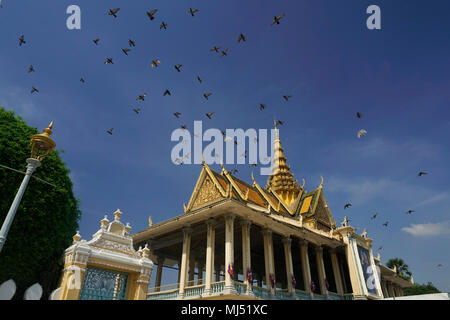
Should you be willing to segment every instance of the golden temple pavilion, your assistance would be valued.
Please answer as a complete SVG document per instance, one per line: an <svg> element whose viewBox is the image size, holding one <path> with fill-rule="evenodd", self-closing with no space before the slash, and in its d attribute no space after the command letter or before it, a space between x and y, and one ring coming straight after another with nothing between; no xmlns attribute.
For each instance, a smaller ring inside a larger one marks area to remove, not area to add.
<svg viewBox="0 0 450 320"><path fill-rule="evenodd" d="M228 172L222 164L222 172L213 171L204 161L202 170L183 214L157 224L150 224L147 229L132 235L135 248L147 246L151 249L150 258L157 264L155 287L149 288L148 299L334 299L377 299L402 295L402 288L412 286L410 282L398 276L395 271L381 265L379 256L373 257L371 242L365 233L358 235L345 219L338 227L329 208L323 189L323 177L319 186L310 191L306 190L304 179L301 186L296 181L286 161L278 134L277 129L274 144L274 165L265 187L260 186L252 176L252 183L246 183ZM178 268L178 282L171 285L161 286L161 280L164 267Z"/></svg>

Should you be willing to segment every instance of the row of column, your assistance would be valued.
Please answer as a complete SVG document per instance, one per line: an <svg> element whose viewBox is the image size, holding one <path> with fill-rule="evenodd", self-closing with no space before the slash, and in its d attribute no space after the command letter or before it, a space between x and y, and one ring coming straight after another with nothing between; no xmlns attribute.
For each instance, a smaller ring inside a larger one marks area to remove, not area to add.
<svg viewBox="0 0 450 320"><path fill-rule="evenodd" d="M232 277L228 271L233 266L234 260L234 225L235 215L225 215L225 277L224 294L235 293L235 289ZM194 276L194 262L190 257L190 249L192 228L183 228L183 242L180 271L179 274L179 297L183 298L188 276L188 265L190 264L189 280L193 280ZM211 294L211 285L213 281L214 266L215 232L216 223L212 218L206 222L207 228L207 234L205 270L205 295ZM275 293L275 289L271 282L274 281L275 269L273 246L272 231L264 228L263 232L264 252L266 285L272 295ZM247 277L247 273L251 268L250 237L250 233L251 221L242 221L242 248L243 282L247 289L247 293L251 294L251 284ZM299 240L300 248L302 272L305 285L305 291L311 295L311 275L308 252L308 242L305 240ZM296 293L291 280L294 274L291 247L292 239L289 237L284 237L283 242L288 290L290 294ZM315 247L316 253L316 262L318 270L319 285L321 293L328 294L327 287L325 281L326 277L323 256L323 251L322 247ZM333 272L335 279L337 294L342 296L344 292L342 279L336 252L332 249L330 252ZM160 285L161 278L162 264L158 263L158 267L156 279L156 286ZM216 281L220 275L216 269ZM261 279L257 279L259 287L261 285Z"/></svg>

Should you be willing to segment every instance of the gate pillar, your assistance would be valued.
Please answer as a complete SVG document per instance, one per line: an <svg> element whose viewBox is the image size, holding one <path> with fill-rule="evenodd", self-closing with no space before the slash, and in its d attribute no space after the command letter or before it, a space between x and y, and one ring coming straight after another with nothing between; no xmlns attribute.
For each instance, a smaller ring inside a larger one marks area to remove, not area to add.
<svg viewBox="0 0 450 320"><path fill-rule="evenodd" d="M61 293L58 300L125 300L145 300L147 296L148 285L153 267L153 262L149 259L150 249L146 246L138 251L134 250L133 241L130 235L131 226L122 224L120 220L122 213L118 208L114 214L114 220L110 223L106 215L101 221L101 227L93 236L90 241L82 240L78 232L73 238L73 244L65 252L65 261L60 283Z"/></svg>

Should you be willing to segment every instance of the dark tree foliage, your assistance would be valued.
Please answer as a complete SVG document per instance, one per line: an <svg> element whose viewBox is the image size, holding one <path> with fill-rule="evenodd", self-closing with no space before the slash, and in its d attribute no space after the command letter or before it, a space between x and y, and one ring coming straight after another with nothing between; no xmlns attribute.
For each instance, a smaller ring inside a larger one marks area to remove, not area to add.
<svg viewBox="0 0 450 320"><path fill-rule="evenodd" d="M44 292L41 299L48 299L49 295L58 285L62 267L62 258L64 251L72 242L72 236L76 233L80 217L79 202L74 196L68 170L59 155L60 150L47 155L33 175L51 183L57 187L52 186L31 178L8 234L6 242L0 255L0 284L9 279L13 279L18 287L14 299L23 299L24 292L31 285L37 282L41 284ZM26 170L26 160L30 155L30 138L33 134L42 133L35 128L27 126L25 122L11 111L0 108L0 164L22 171ZM24 177L22 174L0 167L0 222L2 224Z"/></svg>
<svg viewBox="0 0 450 320"><path fill-rule="evenodd" d="M387 267L393 269L395 265L397 268L397 274L404 279L408 280L411 278L412 274L410 270L409 271L409 266L405 263L403 259L399 258L391 258L386 264Z"/></svg>
<svg viewBox="0 0 450 320"><path fill-rule="evenodd" d="M428 284L415 284L411 287L402 289L405 296L417 295L428 294L436 293L440 293L440 291L430 282L426 283Z"/></svg>

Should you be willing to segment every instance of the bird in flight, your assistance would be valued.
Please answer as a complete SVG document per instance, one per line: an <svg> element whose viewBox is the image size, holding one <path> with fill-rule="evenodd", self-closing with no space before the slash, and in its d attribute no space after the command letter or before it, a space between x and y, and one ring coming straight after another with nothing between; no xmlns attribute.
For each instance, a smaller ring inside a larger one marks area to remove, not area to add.
<svg viewBox="0 0 450 320"><path fill-rule="evenodd" d="M145 96L148 94L145 93L140 95L139 95L136 100L139 101L144 101L145 100Z"/></svg>
<svg viewBox="0 0 450 320"><path fill-rule="evenodd" d="M174 66L177 71L180 72L181 72L181 70L182 64L178 64Z"/></svg>
<svg viewBox="0 0 450 320"><path fill-rule="evenodd" d="M176 112L172 114L177 118L180 118L178 117L182 114L180 112Z"/></svg>
<svg viewBox="0 0 450 320"><path fill-rule="evenodd" d="M378 249L379 251L383 249L383 246L380 246Z"/></svg>
<svg viewBox="0 0 450 320"><path fill-rule="evenodd" d="M442 264L438 264L437 267L440 268L438 267L443 267L443 265Z"/></svg>
<svg viewBox="0 0 450 320"><path fill-rule="evenodd" d="M358 130L357 137L360 138L361 136L365 136L367 133L367 131L363 129L362 128L359 132Z"/></svg>
<svg viewBox="0 0 450 320"><path fill-rule="evenodd" d="M135 47L135 42L133 40L129 39L128 43L130 47Z"/></svg>
<svg viewBox="0 0 450 320"><path fill-rule="evenodd" d="M409 210L405 213L408 214L410 214L415 212L415 210Z"/></svg>
<svg viewBox="0 0 450 320"><path fill-rule="evenodd" d="M212 119L212 115L216 112L208 112L210 113L206 113L206 116L210 119Z"/></svg>
<svg viewBox="0 0 450 320"><path fill-rule="evenodd" d="M158 67L158 64L162 63L159 61L161 60L152 60L151 67L152 65L152 69L154 67Z"/></svg>
<svg viewBox="0 0 450 320"><path fill-rule="evenodd" d="M344 205L344 209L346 209L352 206L350 203L348 203Z"/></svg>
<svg viewBox="0 0 450 320"><path fill-rule="evenodd" d="M238 42L244 41L245 42L246 41L246 37L241 33L238 38Z"/></svg>
<svg viewBox="0 0 450 320"><path fill-rule="evenodd" d="M428 174L427 172L422 172L422 171L418 173L418 176L422 176Z"/></svg>
<svg viewBox="0 0 450 320"><path fill-rule="evenodd" d="M221 57L226 56L228 51L228 48L227 48L225 49L221 52L220 58Z"/></svg>
<svg viewBox="0 0 450 320"><path fill-rule="evenodd" d="M193 17L195 13L199 11L199 9L191 8L190 7L189 12Z"/></svg>
<svg viewBox="0 0 450 320"><path fill-rule="evenodd" d="M231 174L236 174L238 171L238 169L233 169L231 170L230 171Z"/></svg>
<svg viewBox="0 0 450 320"><path fill-rule="evenodd" d="M132 50L128 48L122 48L123 53L126 55L128 55L128 52Z"/></svg>
<svg viewBox="0 0 450 320"><path fill-rule="evenodd" d="M288 99L292 97L292 95L283 95L283 97L287 102L288 100Z"/></svg>
<svg viewBox="0 0 450 320"><path fill-rule="evenodd" d="M33 86L31 90L31 93L38 92L40 91Z"/></svg>
<svg viewBox="0 0 450 320"><path fill-rule="evenodd" d="M85 81L83 77L81 77L80 80L81 83L85 83Z"/></svg>
<svg viewBox="0 0 450 320"><path fill-rule="evenodd" d="M383 226L387 227L389 222L387 220L384 224L383 222Z"/></svg>
<svg viewBox="0 0 450 320"><path fill-rule="evenodd" d="M154 20L154 15L156 14L158 10L157 9L153 9L153 10L146 12L146 13L150 20Z"/></svg>
<svg viewBox="0 0 450 320"><path fill-rule="evenodd" d="M357 118L361 118L362 116L363 115L359 112L356 113Z"/></svg>
<svg viewBox="0 0 450 320"><path fill-rule="evenodd" d="M286 122L278 120L277 120L276 123L278 125L282 125Z"/></svg>
<svg viewBox="0 0 450 320"><path fill-rule="evenodd" d="M208 101L209 96L213 95L211 94L213 93L206 93L203 95Z"/></svg>
<svg viewBox="0 0 450 320"><path fill-rule="evenodd" d="M271 26L273 26L275 24L280 24L280 22L279 21L286 15L284 14L280 14L282 15L274 16L273 22L272 20Z"/></svg>
<svg viewBox="0 0 450 320"><path fill-rule="evenodd" d="M28 73L34 72L35 71L32 64L31 66L30 64L29 70L28 68Z"/></svg>
<svg viewBox="0 0 450 320"><path fill-rule="evenodd" d="M264 104L260 104L259 108L261 111L265 109L266 107L266 105Z"/></svg>
<svg viewBox="0 0 450 320"><path fill-rule="evenodd" d="M216 51L218 53L220 48L222 48L218 46L214 46L214 47L209 50L212 51Z"/></svg>
<svg viewBox="0 0 450 320"><path fill-rule="evenodd" d="M114 64L112 58L107 58L104 63L105 64Z"/></svg>
<svg viewBox="0 0 450 320"><path fill-rule="evenodd" d="M171 93L167 88L163 94L163 96L170 95L171 95Z"/></svg>
<svg viewBox="0 0 450 320"><path fill-rule="evenodd" d="M187 128L187 126L185 125L181 125L181 129L186 130Z"/></svg>
<svg viewBox="0 0 450 320"><path fill-rule="evenodd" d="M113 16L116 18L117 18L117 15L116 15L120 9L121 8L114 8L116 9L111 9L109 10L108 15Z"/></svg>
<svg viewBox="0 0 450 320"><path fill-rule="evenodd" d="M202 83L202 80L199 75L198 77L197 75L196 79L201 83Z"/></svg>
<svg viewBox="0 0 450 320"><path fill-rule="evenodd" d="M167 27L167 23L166 23L163 21L160 26L160 30L164 28L166 31Z"/></svg>
<svg viewBox="0 0 450 320"><path fill-rule="evenodd" d="M112 129L107 130L107 133L111 135L112 135L113 131L114 128L110 128Z"/></svg>
<svg viewBox="0 0 450 320"><path fill-rule="evenodd" d="M100 40L99 38L95 39L93 41L97 46Z"/></svg>
<svg viewBox="0 0 450 320"><path fill-rule="evenodd" d="M24 39L24 35L21 35L19 39L19 46L23 46L21 45L26 43L26 41Z"/></svg>
<svg viewBox="0 0 450 320"><path fill-rule="evenodd" d="M377 217L378 213L375 213L371 218L371 219L375 219Z"/></svg>
<svg viewBox="0 0 450 320"><path fill-rule="evenodd" d="M140 110L140 108L134 108L133 111L137 114L139 114Z"/></svg>

